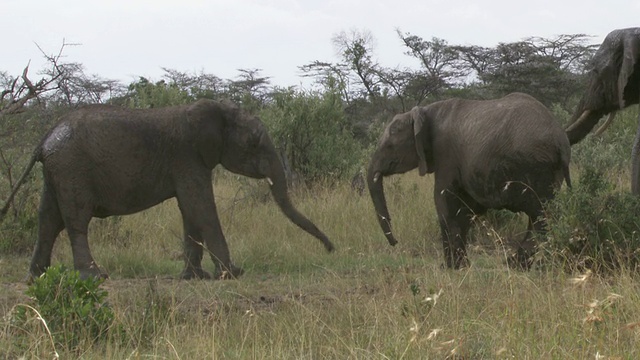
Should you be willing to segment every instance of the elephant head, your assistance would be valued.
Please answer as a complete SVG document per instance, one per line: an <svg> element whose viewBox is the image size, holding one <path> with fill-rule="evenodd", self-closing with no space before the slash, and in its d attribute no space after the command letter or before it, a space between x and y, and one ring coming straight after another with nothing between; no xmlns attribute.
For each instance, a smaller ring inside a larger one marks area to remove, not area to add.
<svg viewBox="0 0 640 360"><path fill-rule="evenodd" d="M328 238L308 219L295 209L290 200L283 165L263 123L256 117L245 113L233 104L228 102L216 102L203 100L193 104L188 110L188 115L190 122L199 122L192 127L198 132L195 136L195 146L205 164L212 170L218 163L231 172L257 179L267 179L274 199L281 210L293 223L320 240L328 251L332 251L334 247Z"/></svg>
<svg viewBox="0 0 640 360"><path fill-rule="evenodd" d="M599 134L610 124L617 111L640 102L640 28L628 28L615 30L608 34L590 62L590 69L588 73L588 85L573 115L569 126L566 130L570 143L575 144L583 139L603 116L609 115L607 122L598 130ZM633 168L632 191L637 194L640 190L640 139L637 135L633 151Z"/></svg>
<svg viewBox="0 0 640 360"><path fill-rule="evenodd" d="M427 129L428 124L421 108L415 107L409 112L397 115L386 128L371 159L367 174L367 183L377 216L378 221L390 245L395 245L397 241L392 233L390 217L385 197L382 177L390 175L404 173L418 167L421 176L433 172L433 161L431 147Z"/></svg>

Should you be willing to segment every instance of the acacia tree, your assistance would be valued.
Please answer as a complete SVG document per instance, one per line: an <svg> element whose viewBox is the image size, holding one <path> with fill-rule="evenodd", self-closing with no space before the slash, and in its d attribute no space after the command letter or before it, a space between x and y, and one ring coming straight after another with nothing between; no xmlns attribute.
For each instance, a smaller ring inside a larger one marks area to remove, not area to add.
<svg viewBox="0 0 640 360"><path fill-rule="evenodd" d="M38 97L45 93L57 90L60 84L59 80L64 79L68 74L65 64L60 62L64 49L68 46L74 45L63 42L58 54L54 56L47 55L39 48L46 60L49 68L45 71L45 75L39 80L34 82L29 76L30 61L26 66L21 75L13 77L4 71L0 75L2 89L0 93L0 118L5 115L13 114L22 112L29 101Z"/></svg>
<svg viewBox="0 0 640 360"><path fill-rule="evenodd" d="M235 80L229 80L227 90L227 96L232 100L250 111L257 111L263 107L268 100L271 89L270 84L270 77L261 75L262 69L237 69L240 73Z"/></svg>
<svg viewBox="0 0 640 360"><path fill-rule="evenodd" d="M122 87L118 81L103 79L95 75L86 75L82 65L63 61L63 55L67 47L78 45L64 42L56 53L49 55L42 48L38 47L46 61L46 65L38 71L39 80L35 80L30 71L29 62L20 75L12 76L5 72L0 72L0 194L10 193L16 181L16 169L21 169L26 157L32 155L32 150L58 112L80 104L104 102L120 92ZM23 191L20 199L10 199L0 212L6 213L12 204L14 216L17 216L18 210L30 195L29 191Z"/></svg>
<svg viewBox="0 0 640 360"><path fill-rule="evenodd" d="M218 97L227 91L228 87L228 82L215 75L202 72L191 74L186 72L182 72L174 69L162 68L165 73L163 77L168 83L174 85L188 93L193 99L206 98L213 99Z"/></svg>
<svg viewBox="0 0 640 360"><path fill-rule="evenodd" d="M549 39L538 37L531 37L514 43L501 43L492 48L473 46L456 46L462 65L468 68L473 76L472 84L485 90L492 97L501 96L514 91L526 92L537 98L547 106L558 103L567 108L571 107L570 102L571 97L578 91L581 85L585 62L590 58L595 50L594 45L586 45L588 36L583 34L562 35Z"/></svg>
<svg viewBox="0 0 640 360"><path fill-rule="evenodd" d="M380 96L380 90L379 64L373 58L373 44L374 40L372 34L368 31L358 31L354 30L349 33L341 32L332 38L333 45L340 55L344 63L356 78L361 87L363 94L369 97L370 101L376 101Z"/></svg>
<svg viewBox="0 0 640 360"><path fill-rule="evenodd" d="M413 57L419 61L420 65L420 69L416 74L417 81L423 85L416 90L425 97L432 95L438 96L443 90L461 83L461 79L468 75L468 70L462 66L459 60L459 52L457 48L448 44L446 40L441 39L434 37L430 40L425 40L421 37L397 30L398 35L407 49L406 54Z"/></svg>

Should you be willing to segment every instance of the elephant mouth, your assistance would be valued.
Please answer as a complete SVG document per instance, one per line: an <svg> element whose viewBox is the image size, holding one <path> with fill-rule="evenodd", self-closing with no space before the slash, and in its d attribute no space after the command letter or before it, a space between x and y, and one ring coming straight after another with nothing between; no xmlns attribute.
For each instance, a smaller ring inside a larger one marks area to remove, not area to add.
<svg viewBox="0 0 640 360"><path fill-rule="evenodd" d="M400 162L401 161L395 160L390 162L389 162L388 166L385 167L385 170L376 170L374 173L373 178L373 182L376 183L380 180L380 177L391 175L397 173L397 169Z"/></svg>

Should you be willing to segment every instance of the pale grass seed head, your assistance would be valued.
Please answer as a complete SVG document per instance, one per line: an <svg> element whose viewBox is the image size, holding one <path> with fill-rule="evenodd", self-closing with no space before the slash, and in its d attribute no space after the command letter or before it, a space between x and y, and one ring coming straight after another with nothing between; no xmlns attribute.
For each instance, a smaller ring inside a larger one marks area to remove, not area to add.
<svg viewBox="0 0 640 360"><path fill-rule="evenodd" d="M425 297L424 302L427 303L432 302L433 304L431 305L435 306L439 298L443 293L443 289L442 288L436 293Z"/></svg>
<svg viewBox="0 0 640 360"><path fill-rule="evenodd" d="M573 285L580 286L584 286L591 277L592 273L591 270L587 270L585 273L570 279L569 278L569 283Z"/></svg>

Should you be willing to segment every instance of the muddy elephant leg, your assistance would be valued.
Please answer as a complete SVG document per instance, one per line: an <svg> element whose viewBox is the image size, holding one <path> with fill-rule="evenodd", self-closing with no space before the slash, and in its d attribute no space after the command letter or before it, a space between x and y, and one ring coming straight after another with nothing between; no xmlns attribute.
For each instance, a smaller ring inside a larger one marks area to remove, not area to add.
<svg viewBox="0 0 640 360"><path fill-rule="evenodd" d="M205 245L214 263L216 269L215 278L223 279L239 277L243 273L242 269L234 266L231 261L230 254L219 220L213 194L210 176L192 176L179 186L177 198L179 207L183 217L184 231L185 268L181 276L183 279L202 278L211 277L202 269L201 262Z"/></svg>
<svg viewBox="0 0 640 360"><path fill-rule="evenodd" d="M466 252L466 245L468 232L471 225L471 219L473 214L472 210L455 196L446 193L438 192L435 195L436 208L438 215L446 266L450 268L456 269L468 267L469 263Z"/></svg>
<svg viewBox="0 0 640 360"><path fill-rule="evenodd" d="M546 219L541 214L541 210L532 215L528 215L528 226L524 237L519 244L513 257L508 258L508 265L513 268L517 268L525 270L530 269L533 263L533 258L537 250L537 244L539 239L546 234L547 230L546 223Z"/></svg>
<svg viewBox="0 0 640 360"><path fill-rule="evenodd" d="M86 279L90 277L103 278L108 278L108 274L100 270L91 253L88 241L88 229L89 223L92 217L92 213L89 206L85 206L78 208L73 208L68 214L63 212L63 217L66 229L70 240L74 263L74 269L78 271L82 279Z"/></svg>
<svg viewBox="0 0 640 360"><path fill-rule="evenodd" d="M196 227L185 220L183 214L184 240L184 252L185 268L181 274L181 278L186 279L192 279L196 278L203 279L210 279L211 275L202 269L201 262L202 262L204 245L201 241L195 240L202 238Z"/></svg>
<svg viewBox="0 0 640 360"><path fill-rule="evenodd" d="M39 222L38 237L30 265L29 278L29 282L33 278L38 277L50 266L52 251L53 247L58 235L64 228L64 223L60 213L56 197L53 189L45 183L39 209Z"/></svg>
<svg viewBox="0 0 640 360"><path fill-rule="evenodd" d="M469 262L466 253L466 233L467 233L470 221L467 221L467 224L457 219L440 219L440 225L442 236L443 248L446 267L455 269L464 268L469 266Z"/></svg>

